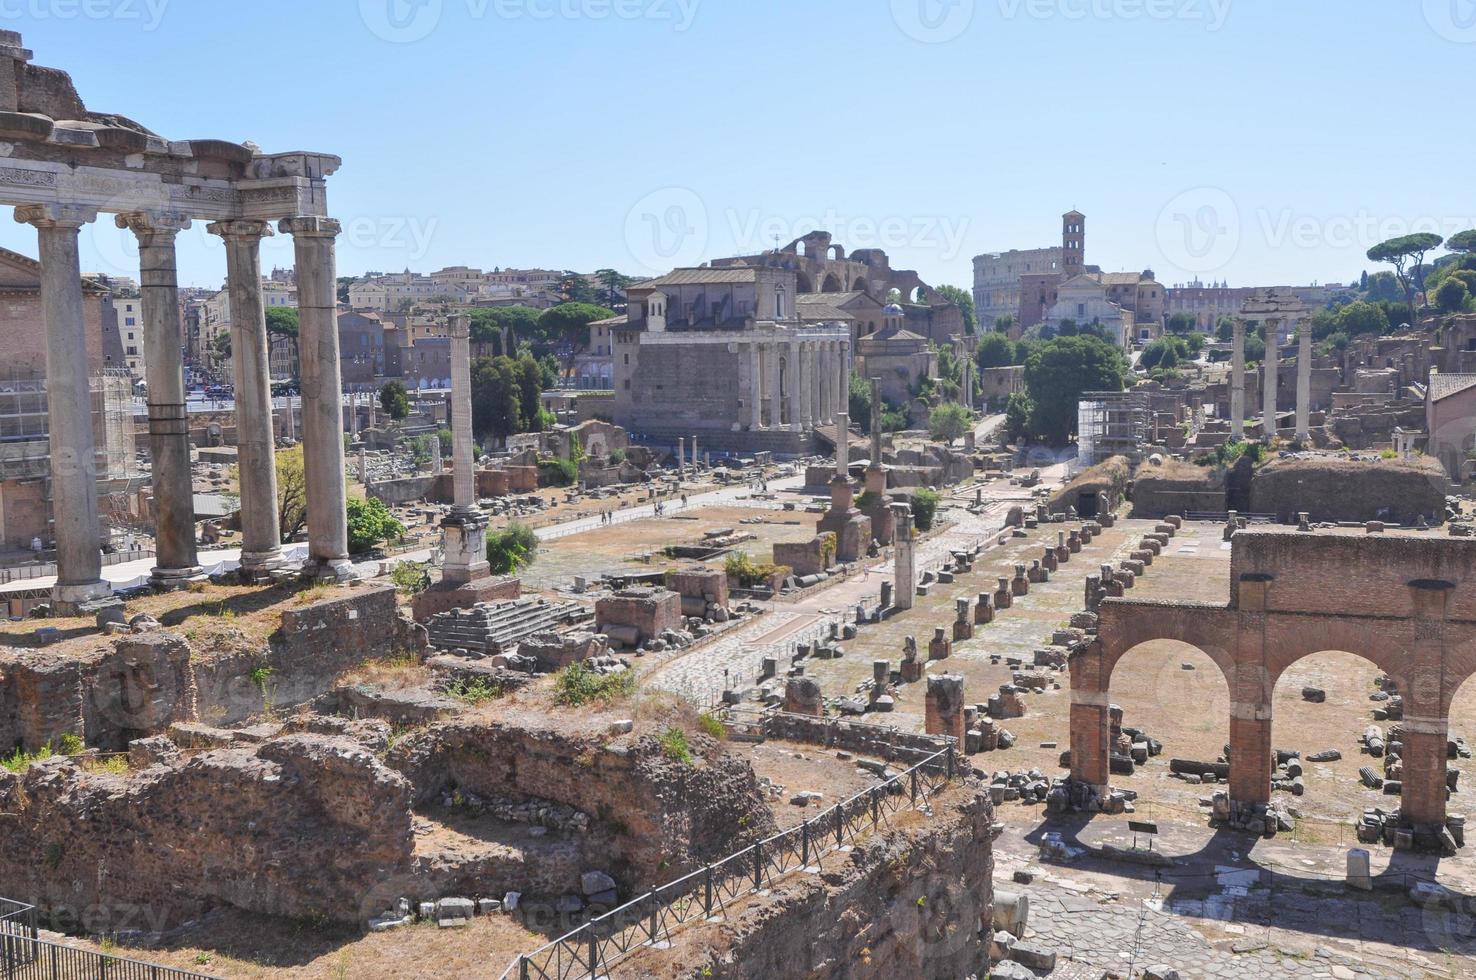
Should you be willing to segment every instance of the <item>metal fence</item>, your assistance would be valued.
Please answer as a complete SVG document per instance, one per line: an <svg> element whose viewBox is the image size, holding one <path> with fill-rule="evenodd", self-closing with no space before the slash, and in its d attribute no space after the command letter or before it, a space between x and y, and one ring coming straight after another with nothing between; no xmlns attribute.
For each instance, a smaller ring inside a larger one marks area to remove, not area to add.
<svg viewBox="0 0 1476 980"><path fill-rule="evenodd" d="M168 980L216 980L207 975L59 944L39 937L35 907L0 897L0 976L7 980Z"/></svg>
<svg viewBox="0 0 1476 980"><path fill-rule="evenodd" d="M744 899L769 887L790 873L813 867L823 857L853 842L905 809L926 810L930 799L958 774L956 747L950 744L907 770L853 796L800 824L649 892L582 925L532 953L520 955L502 975L501 980L579 980L610 975L611 966L639 948L669 945L673 934L690 922L719 920Z"/></svg>

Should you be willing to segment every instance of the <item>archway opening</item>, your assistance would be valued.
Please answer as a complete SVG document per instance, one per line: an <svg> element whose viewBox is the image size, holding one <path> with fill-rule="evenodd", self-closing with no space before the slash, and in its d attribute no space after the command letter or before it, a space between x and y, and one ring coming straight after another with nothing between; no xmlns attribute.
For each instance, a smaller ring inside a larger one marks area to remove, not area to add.
<svg viewBox="0 0 1476 980"><path fill-rule="evenodd" d="M1375 682L1384 674L1372 661L1353 653L1329 650L1302 656L1283 670L1271 692L1272 720L1271 740L1274 750L1300 752L1301 776L1305 791L1299 805L1304 814L1302 830L1310 835L1325 829L1335 841L1347 836L1339 825L1356 822L1365 808L1381 807L1388 811L1399 807L1399 796L1384 796L1381 785L1372 787L1360 783L1360 767L1372 768L1383 778L1385 759L1364 753L1361 737L1370 724L1378 726L1387 738L1391 723L1387 718L1375 720L1375 711L1387 713L1391 701L1370 699L1388 693ZM1326 758L1330 752L1338 752L1340 759Z"/></svg>
<svg viewBox="0 0 1476 980"><path fill-rule="evenodd" d="M1124 733L1111 748L1115 756L1126 751L1131 758L1135 739L1128 729L1163 745L1161 753L1136 760L1132 776L1116 770L1111 777L1114 786L1136 790L1142 800L1167 804L1179 818L1197 820L1196 808L1204 783L1214 783L1214 775L1189 781L1171 774L1170 759L1180 759L1211 764L1219 761L1229 740L1231 705L1229 682L1215 660L1199 648L1171 638L1143 642L1122 655L1113 667L1108 684L1109 702L1121 708Z"/></svg>
<svg viewBox="0 0 1476 980"><path fill-rule="evenodd" d="M814 287L812 278L806 273L802 272L797 272L796 288L799 293L810 293L814 292Z"/></svg>
<svg viewBox="0 0 1476 980"><path fill-rule="evenodd" d="M842 285L840 279L833 273L826 273L820 290L825 293L837 293L842 291Z"/></svg>

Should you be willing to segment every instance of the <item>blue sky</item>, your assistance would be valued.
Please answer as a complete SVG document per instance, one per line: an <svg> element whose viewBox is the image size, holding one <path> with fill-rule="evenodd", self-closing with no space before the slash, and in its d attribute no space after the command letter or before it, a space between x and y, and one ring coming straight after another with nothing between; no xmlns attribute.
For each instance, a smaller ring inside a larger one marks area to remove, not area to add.
<svg viewBox="0 0 1476 980"><path fill-rule="evenodd" d="M848 247L881 247L928 280L969 286L974 253L1058 242L1060 213L1075 207L1087 214L1088 261L1112 271L1151 268L1168 284L1199 276L1243 286L1344 280L1366 266L1362 252L1391 233L1476 227L1476 197L1469 193L1475 139L1457 97L1476 57L1476 0L65 0L0 0L0 26L21 31L39 63L69 70L90 109L127 114L166 137L253 140L267 150L310 149L340 154L344 166L330 181L330 208L344 223L339 274L456 264L648 271L771 246L823 223ZM181 281L215 286L224 274L224 252L199 225L181 237ZM137 260L110 222L83 233L83 267L128 274ZM35 255L32 231L0 222L0 245ZM282 237L265 249L264 266L290 263L290 243ZM1439 149L1408 149L1432 131ZM1412 85L1385 82L1406 70L1419 75Z"/></svg>

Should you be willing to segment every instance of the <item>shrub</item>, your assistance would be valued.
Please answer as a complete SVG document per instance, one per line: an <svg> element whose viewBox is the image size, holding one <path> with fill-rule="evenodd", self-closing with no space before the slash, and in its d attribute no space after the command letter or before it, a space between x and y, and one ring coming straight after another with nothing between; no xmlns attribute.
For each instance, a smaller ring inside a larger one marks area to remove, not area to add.
<svg viewBox="0 0 1476 980"><path fill-rule="evenodd" d="M487 559L491 566L491 574L498 575L510 574L536 561L538 545L536 533L529 526L519 523L512 523L506 528L488 531L487 536Z"/></svg>
<svg viewBox="0 0 1476 980"><path fill-rule="evenodd" d="M611 465L621 465L628 459L626 450L617 448L609 453L609 461Z"/></svg>
<svg viewBox="0 0 1476 980"><path fill-rule="evenodd" d="M578 479L578 465L574 462L567 460L547 458L538 460L538 467L541 484L546 486L565 487L573 485Z"/></svg>
<svg viewBox="0 0 1476 980"><path fill-rule="evenodd" d="M458 678L447 684L442 690L443 694L462 703L475 705L500 698L504 693L501 687L483 678Z"/></svg>
<svg viewBox="0 0 1476 980"><path fill-rule="evenodd" d="M402 381L392 380L383 385L379 393L380 404L385 414L394 420L402 420L408 416L411 408L407 390Z"/></svg>
<svg viewBox="0 0 1476 980"><path fill-rule="evenodd" d="M405 526L395 519L383 502L375 497L365 500L351 499L347 501L348 525L348 543L350 552L357 554L367 551L384 541L402 536L405 531Z"/></svg>
<svg viewBox="0 0 1476 980"><path fill-rule="evenodd" d="M634 671L627 670L611 674L601 674L587 668L581 663L575 663L565 668L556 675L555 686L555 702L570 707L577 707L593 701L606 702L628 696L635 691L637 683Z"/></svg>
<svg viewBox="0 0 1476 980"><path fill-rule="evenodd" d="M930 435L935 440L948 444L962 437L967 431L972 420L972 415L966 407L960 404L950 402L933 410L929 422Z"/></svg>
<svg viewBox="0 0 1476 980"><path fill-rule="evenodd" d="M393 568L390 578L399 593L406 596L414 596L425 590L431 584L427 565L419 562L402 561Z"/></svg>
<svg viewBox="0 0 1476 980"><path fill-rule="evenodd" d="M938 506L941 498L937 492L927 489L920 489L912 495L911 500L915 526L920 531L930 530L933 526Z"/></svg>
<svg viewBox="0 0 1476 980"><path fill-rule="evenodd" d="M709 713L705 712L699 715L698 723L703 733L717 740L725 740L728 731L721 720Z"/></svg>
<svg viewBox="0 0 1476 980"><path fill-rule="evenodd" d="M742 588L750 588L757 584L765 583L778 574L788 575L791 570L787 567L769 563L757 564L747 552L733 552L725 560L725 573Z"/></svg>
<svg viewBox="0 0 1476 980"><path fill-rule="evenodd" d="M664 730L659 739L663 751L670 760L688 765L694 760L686 734L681 728L669 727Z"/></svg>

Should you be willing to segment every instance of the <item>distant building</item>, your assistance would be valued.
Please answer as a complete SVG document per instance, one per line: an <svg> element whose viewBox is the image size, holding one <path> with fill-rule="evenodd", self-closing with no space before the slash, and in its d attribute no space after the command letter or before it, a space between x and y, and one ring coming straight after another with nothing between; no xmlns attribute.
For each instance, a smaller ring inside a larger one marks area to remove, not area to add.
<svg viewBox="0 0 1476 980"><path fill-rule="evenodd" d="M1206 284L1196 279L1189 283L1166 288L1165 316L1186 315L1194 318L1196 330L1212 335L1221 316L1235 317L1252 296L1273 287L1229 287L1225 282ZM1345 288L1340 284L1330 284L1322 286L1274 287L1294 294L1305 304L1315 309L1321 309L1329 303L1334 295Z"/></svg>

